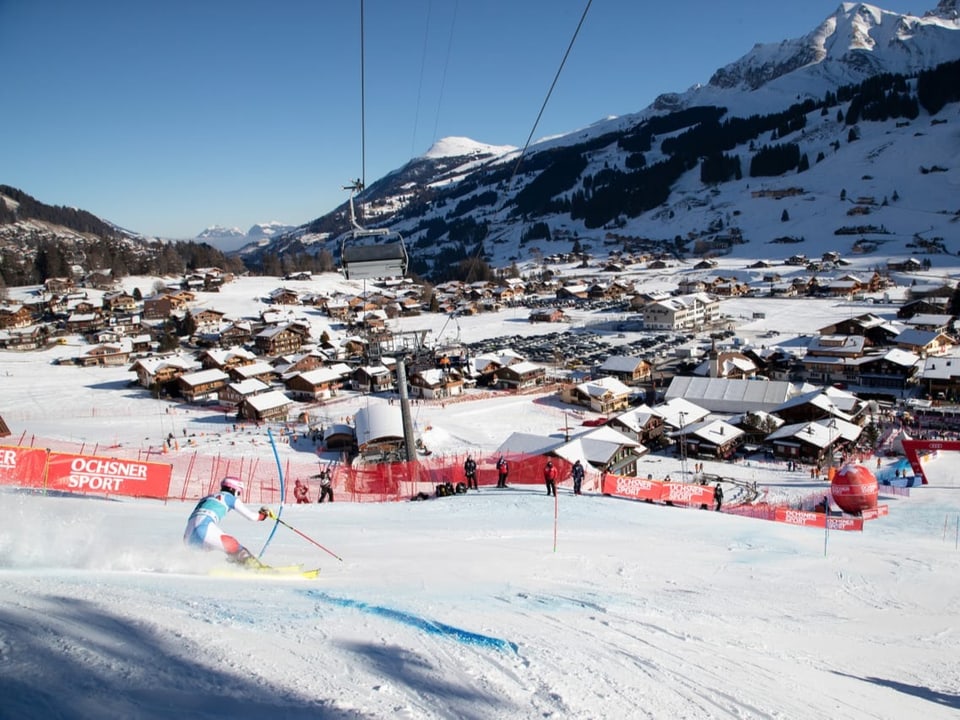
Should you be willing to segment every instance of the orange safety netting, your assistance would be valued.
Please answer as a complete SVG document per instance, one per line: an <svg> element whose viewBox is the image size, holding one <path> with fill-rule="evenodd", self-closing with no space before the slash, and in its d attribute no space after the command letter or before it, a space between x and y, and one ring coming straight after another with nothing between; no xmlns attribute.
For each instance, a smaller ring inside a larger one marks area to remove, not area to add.
<svg viewBox="0 0 960 720"><path fill-rule="evenodd" d="M254 504L294 503L293 489L296 479L307 485L309 502L317 502L320 495L319 472L326 468L330 468L335 501L360 502L382 502L408 500L421 493L433 496L438 485L466 483L463 467L468 455L472 455L477 464L478 486L495 486L498 478L497 454L483 456L471 453L426 456L412 462L352 465L328 460L307 452L281 460L285 497L280 497L280 479L276 461L268 443L259 452L225 455L206 452L187 445L168 450L140 449L122 446L63 441L32 437L21 437L17 445L73 453L171 464L172 472L167 499L195 500L215 491L224 476L235 476L243 480L247 488L245 501ZM559 472L558 485L570 479L571 464L560 458L540 455L506 454L509 465L508 485L543 485L545 463L551 459Z"/></svg>

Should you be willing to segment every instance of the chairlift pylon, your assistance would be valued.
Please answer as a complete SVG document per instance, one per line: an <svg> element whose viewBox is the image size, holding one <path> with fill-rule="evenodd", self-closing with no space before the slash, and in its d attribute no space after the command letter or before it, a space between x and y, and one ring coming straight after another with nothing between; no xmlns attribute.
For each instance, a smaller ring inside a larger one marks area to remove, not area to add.
<svg viewBox="0 0 960 720"><path fill-rule="evenodd" d="M358 179L343 188L351 191L349 202L350 223L353 227L342 235L340 251L341 268L345 278L361 280L405 276L408 268L408 257L402 236L397 232L385 228L371 229L364 228L357 222L354 204L354 196L365 188L362 181Z"/></svg>

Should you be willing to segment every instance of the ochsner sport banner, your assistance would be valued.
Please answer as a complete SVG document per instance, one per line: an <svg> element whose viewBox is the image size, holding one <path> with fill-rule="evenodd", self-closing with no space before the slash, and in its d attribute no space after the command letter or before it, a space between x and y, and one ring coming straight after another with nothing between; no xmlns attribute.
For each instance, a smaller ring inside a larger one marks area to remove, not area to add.
<svg viewBox="0 0 960 720"><path fill-rule="evenodd" d="M0 446L0 485L11 485L27 487L42 486L47 454L46 448L36 448L13 446Z"/></svg>
<svg viewBox="0 0 960 720"><path fill-rule="evenodd" d="M41 485L49 490L72 492L120 495L136 497L167 498L173 467L168 464L102 457L49 452L46 483Z"/></svg>

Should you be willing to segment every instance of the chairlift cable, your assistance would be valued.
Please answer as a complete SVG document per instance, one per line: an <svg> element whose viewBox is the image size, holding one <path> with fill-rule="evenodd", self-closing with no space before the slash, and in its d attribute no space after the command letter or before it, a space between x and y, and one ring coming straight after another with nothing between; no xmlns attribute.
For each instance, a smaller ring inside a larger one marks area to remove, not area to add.
<svg viewBox="0 0 960 720"><path fill-rule="evenodd" d="M448 40L446 57L441 78L440 92L437 103L437 108L432 141L436 142L440 115L443 99L443 95L445 87L445 83L451 52L456 18L458 6L458 2L455 2Z"/></svg>
<svg viewBox="0 0 960 720"><path fill-rule="evenodd" d="M507 183L508 191L512 186L515 178L536 130L566 62L570 54L592 4L592 0L588 0L576 28L572 36L551 84L524 145L519 154ZM479 257L479 250L483 242L477 244L477 252L473 258ZM503 236L508 230L504 230L498 237L490 239L491 241ZM506 198L506 192L502 197Z"/></svg>
<svg viewBox="0 0 960 720"><path fill-rule="evenodd" d="M361 189L366 186L365 179L365 53L364 10L364 0L361 0L360 5L360 89L361 119L360 123L361 127L361 168L360 185Z"/></svg>
<svg viewBox="0 0 960 720"><path fill-rule="evenodd" d="M566 50L538 114L525 143L518 157L508 183L508 189L512 183L544 112L547 104L558 81L560 75L572 49L573 45L586 18L586 16L592 4L592 0L588 0L580 19Z"/></svg>
<svg viewBox="0 0 960 720"><path fill-rule="evenodd" d="M428 0L427 15L421 57L421 63L420 74L418 84L417 97L411 142L411 147L410 154L412 158L416 151L416 137L419 120L419 113L422 100L422 91L425 72L428 42L430 26L430 20L432 13L432 0Z"/></svg>

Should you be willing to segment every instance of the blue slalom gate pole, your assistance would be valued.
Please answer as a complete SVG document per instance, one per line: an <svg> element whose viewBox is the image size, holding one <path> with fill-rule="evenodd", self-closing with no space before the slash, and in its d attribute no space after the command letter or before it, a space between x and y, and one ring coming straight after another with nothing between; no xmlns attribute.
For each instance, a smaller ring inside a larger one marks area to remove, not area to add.
<svg viewBox="0 0 960 720"><path fill-rule="evenodd" d="M260 560L272 539L280 522L280 518L283 508L283 503L285 495L285 485L283 472L276 445L271 431L268 427L267 431L269 440L272 448L278 471L280 491L280 501L275 518L275 523L257 558Z"/></svg>

